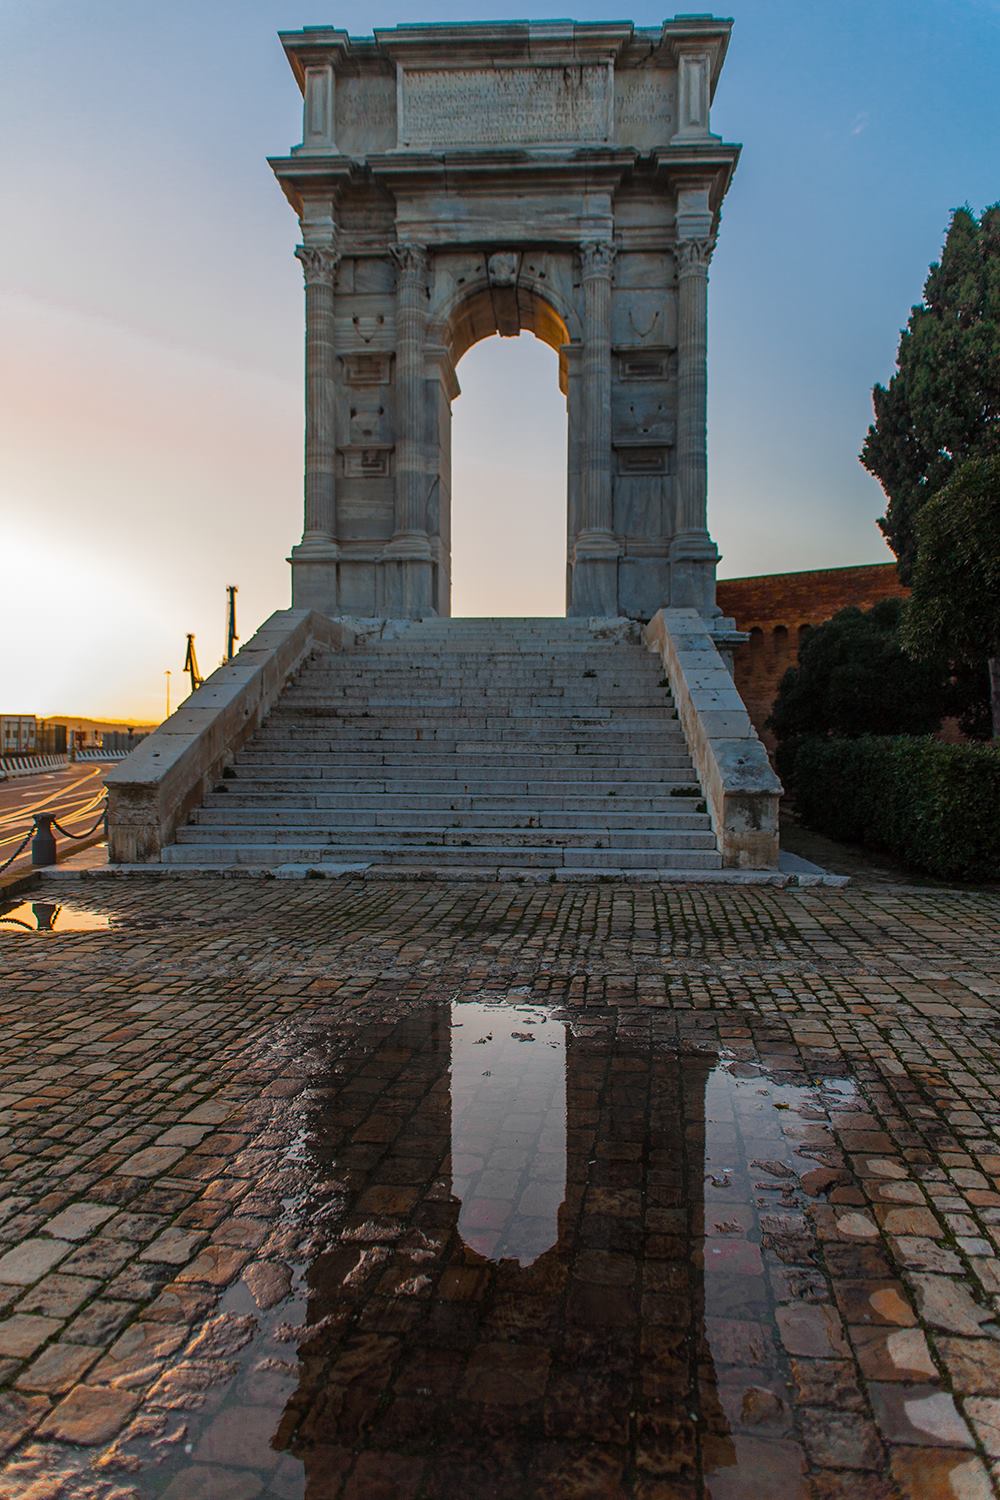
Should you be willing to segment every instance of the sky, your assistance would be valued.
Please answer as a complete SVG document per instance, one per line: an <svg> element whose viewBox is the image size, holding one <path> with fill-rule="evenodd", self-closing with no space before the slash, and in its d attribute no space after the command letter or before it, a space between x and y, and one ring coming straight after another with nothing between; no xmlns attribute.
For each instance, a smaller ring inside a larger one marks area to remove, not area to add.
<svg viewBox="0 0 1000 1500"><path fill-rule="evenodd" d="M300 139L301 101L275 32L325 22L359 33L412 20L546 18L552 6L407 3L341 11L312 0L0 0L0 137L5 144L0 272L0 712L77 713L138 720L161 716L168 667L178 701L186 633L194 630L204 675L222 656L226 585L237 584L242 639L290 599L287 555L302 527L302 290L295 221L265 162ZM733 38L712 111L712 129L745 148L726 206L710 284L709 520L728 576L892 560L875 525L883 493L856 460L870 416L870 386L891 376L898 337L957 204L980 209L1000 198L1000 0L735 0ZM475 345L458 367L463 393L454 406L454 613L562 613L565 569L565 412L552 351L527 336ZM628 11L580 2L575 20L613 19ZM657 25L662 13L637 4L628 18Z"/></svg>

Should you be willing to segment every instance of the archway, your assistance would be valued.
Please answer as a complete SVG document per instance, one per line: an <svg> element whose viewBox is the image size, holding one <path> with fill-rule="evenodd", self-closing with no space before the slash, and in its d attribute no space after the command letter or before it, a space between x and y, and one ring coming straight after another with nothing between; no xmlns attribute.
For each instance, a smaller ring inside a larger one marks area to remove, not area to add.
<svg viewBox="0 0 1000 1500"><path fill-rule="evenodd" d="M484 338L464 354L458 371L463 391L452 407L451 612L459 616L557 616L565 614L567 565L567 414L565 397L558 388L558 357L545 343L526 333L510 339Z"/></svg>
<svg viewBox="0 0 1000 1500"><path fill-rule="evenodd" d="M441 477L441 568L447 572L447 607L441 598L439 612L476 615L565 614L571 602L567 435L567 370L573 332L546 283L548 274L542 255L502 252L461 258L451 279L450 293L436 309L431 332L446 346L455 375L446 392L449 403L449 444L442 444L437 463ZM548 474L532 470L532 449L548 457ZM472 562L472 577L461 581L454 566L457 542L460 566ZM512 367L528 378L528 388L515 388Z"/></svg>

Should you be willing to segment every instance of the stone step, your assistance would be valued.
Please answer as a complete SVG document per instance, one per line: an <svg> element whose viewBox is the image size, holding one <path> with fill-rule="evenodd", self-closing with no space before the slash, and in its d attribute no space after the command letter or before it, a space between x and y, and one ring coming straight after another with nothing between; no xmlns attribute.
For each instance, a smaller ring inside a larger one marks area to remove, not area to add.
<svg viewBox="0 0 1000 1500"><path fill-rule="evenodd" d="M507 809L522 811L527 807L541 814L567 812L604 815L610 805L619 813L638 814L681 813L697 811L701 793L689 796L665 796L658 787L656 795L635 796L621 793L615 788L587 795L553 795L526 789L520 794L502 795L493 792L465 793L457 791L429 792L425 781L417 780L408 791L397 791L395 782L376 782L370 790L359 789L362 783L350 783L344 791L315 791L316 782L301 784L311 790L291 791L284 782L280 791L266 782L249 791L243 783L222 783L227 788L238 786L240 790L212 791L206 795L204 807L269 808L386 810L408 808L447 811L501 812Z"/></svg>
<svg viewBox="0 0 1000 1500"><path fill-rule="evenodd" d="M318 652L284 693L268 719L164 855L164 861L197 868L309 866L418 870L509 871L717 871L722 863L659 659L636 644L596 636L587 621L436 621L418 623L392 641L366 642L342 652Z"/></svg>
<svg viewBox="0 0 1000 1500"><path fill-rule="evenodd" d="M540 766L535 758L522 758L524 765L483 765L482 761L466 761L459 757L442 757L437 761L425 760L415 767L412 756L367 756L338 762L332 756L317 757L308 765L269 762L258 766L237 766L233 775L218 783L236 789L245 787L261 789L280 783L286 790L356 787L391 785L398 791L437 786L469 792L507 792L522 788L544 790L567 788L593 793L596 788L623 791L641 787L644 795L667 794L672 787L693 786L697 780L689 760L675 766L657 767L595 763L592 757L579 756L569 765L558 756L551 766Z"/></svg>
<svg viewBox="0 0 1000 1500"><path fill-rule="evenodd" d="M594 691L590 684L561 691L547 686L544 691L537 686L526 692L524 686L485 683L480 687L472 688L462 682L424 687L403 681L398 685L359 681L318 691L305 687L287 692L273 711L282 714L298 713L304 709L327 705L332 709L361 706L371 709L394 709L418 707L425 711L460 708L480 709L484 705L503 705L506 712L545 713L580 709L584 712L645 709L651 712L662 712L672 706L666 690L640 685L634 689L612 688Z"/></svg>
<svg viewBox="0 0 1000 1500"><path fill-rule="evenodd" d="M540 847L644 849L714 849L715 841L711 828L648 831L548 828L520 828L508 826L479 828L464 827L434 829L411 826L367 826L362 829L240 826L228 824L223 829L189 824L178 830L178 843L185 844L219 841L221 837L233 844L270 842L281 844L306 841L331 847L361 842L377 847L414 845L457 847L477 846L484 843L501 847Z"/></svg>
<svg viewBox="0 0 1000 1500"><path fill-rule="evenodd" d="M641 769L627 755L583 750L574 756L542 749L532 754L515 745L507 753L496 747L474 747L472 755L464 745L460 754L431 742L416 742L408 751L380 747L378 742L365 748L345 747L320 754L298 750L285 754L275 751L241 751L234 769L256 775L268 771L276 775L301 777L313 772L319 776L338 767L350 767L354 775L370 775L375 768L404 767L411 776L428 774L433 768L465 778L501 770L534 774L548 771L571 777L590 771L599 774L601 779L628 780L641 771L644 778L657 777L664 772L678 772L678 780L684 781L684 771L694 781L690 758L682 751L644 755Z"/></svg>
<svg viewBox="0 0 1000 1500"><path fill-rule="evenodd" d="M521 749L526 753L540 751L571 756L592 752L633 756L658 751L686 754L686 744L678 727L578 730L539 725L526 730L477 725L462 729L448 726L366 723L362 721L342 725L288 728L274 726L261 732L254 745L257 750L270 752L320 754L330 750L365 749L374 744L397 747L402 751L430 745L442 753L480 754L490 747L500 752Z"/></svg>
<svg viewBox="0 0 1000 1500"><path fill-rule="evenodd" d="M414 704L395 707L365 706L359 704L349 708L327 705L310 714L298 710L273 712L264 725L286 729L290 726L313 732L326 721L333 725L364 726L367 721L380 727L438 728L451 726L455 730L481 727L525 734L546 729L563 734L577 732L605 733L616 730L622 733L649 733L666 724L680 733L678 719L661 708L635 705L616 711L612 708L577 709L569 705L547 713L536 709L508 712L504 705L485 704L475 709L453 705L430 709Z"/></svg>
<svg viewBox="0 0 1000 1500"><path fill-rule="evenodd" d="M314 731L325 724L358 726L370 722L386 727L439 728L443 726L508 730L527 733L547 728L569 734L578 730L596 732L652 732L666 723L677 727L677 720L658 706L630 705L616 713L613 707L584 708L569 705L545 714L533 705L530 712L524 708L508 710L504 704L487 703L477 706L443 705L432 708L415 704L389 706L359 703L352 705L317 705L314 712L293 708L272 712L266 726L285 729L301 727L305 731Z"/></svg>
<svg viewBox="0 0 1000 1500"><path fill-rule="evenodd" d="M539 693L596 693L613 690L623 693L667 693L662 667L651 672L622 672L620 668L559 670L546 670L500 669L492 665L457 672L444 666L429 670L419 666L374 666L369 671L346 660L336 671L324 672L313 667L302 673L286 692L289 696L348 688L385 687L389 691L404 690L414 684L422 691L486 691L493 686L508 693L517 693L528 688Z"/></svg>
<svg viewBox="0 0 1000 1500"><path fill-rule="evenodd" d="M423 809L412 806L326 809L294 807L241 807L214 804L202 807L193 814L192 825L203 828L238 827L327 830L365 828L474 829L588 829L604 834L617 829L629 832L703 831L711 826L704 812L684 811L629 813L612 804L600 810L562 811L531 807L496 809Z"/></svg>
<svg viewBox="0 0 1000 1500"><path fill-rule="evenodd" d="M491 727L471 726L468 731L445 725L382 725L377 721L325 728L300 726L293 731L277 726L261 731L252 748L281 747L283 752L321 753L327 749L345 750L356 746L366 751L377 740L403 754L419 754L423 750L443 754L474 756L489 752L560 755L573 758L581 753L619 754L635 759L639 754L675 753L688 750L679 726L670 721L659 728L621 730L611 727L570 729L540 725L531 730L504 725Z"/></svg>
<svg viewBox="0 0 1000 1500"><path fill-rule="evenodd" d="M567 868L622 873L632 870L676 870L706 871L721 869L721 858L715 850L641 850L625 852L619 849L528 847L517 848L482 846L476 848L413 846L390 849L363 844L334 848L314 843L279 845L270 843L236 844L220 841L213 844L173 844L162 851L164 864L222 868L237 866L266 869L284 865L346 865L389 864L399 868L436 870L463 866L493 870L500 868L554 869Z"/></svg>
<svg viewBox="0 0 1000 1500"><path fill-rule="evenodd" d="M415 657L426 663L452 662L487 657L492 661L551 666L553 662L579 663L581 659L589 657L596 661L612 661L625 649L639 650L609 643L595 643L591 641L552 642L538 641L526 642L521 646L502 648L487 640L464 642L460 645L445 642L409 641L403 639L376 646L354 646L326 658L327 665L360 662L376 664L386 659L400 660ZM648 659L655 661L651 652Z"/></svg>

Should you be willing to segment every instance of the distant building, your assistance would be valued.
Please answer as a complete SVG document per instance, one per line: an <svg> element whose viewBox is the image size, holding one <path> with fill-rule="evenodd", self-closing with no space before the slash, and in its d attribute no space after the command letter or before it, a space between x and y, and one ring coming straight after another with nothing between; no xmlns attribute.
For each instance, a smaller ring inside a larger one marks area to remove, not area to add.
<svg viewBox="0 0 1000 1500"><path fill-rule="evenodd" d="M899 581L895 562L719 580L716 597L724 615L733 617L739 630L750 631L750 640L735 652L735 681L757 731L770 750L774 748L774 736L764 728L785 671L797 663L800 643L811 628L828 620L841 609L852 606L868 610L883 599L905 597L908 591Z"/></svg>
<svg viewBox="0 0 1000 1500"><path fill-rule="evenodd" d="M21 714L0 714L0 756L31 754L37 749L37 721L35 715Z"/></svg>
<svg viewBox="0 0 1000 1500"><path fill-rule="evenodd" d="M103 750L116 753L128 753L143 739L151 726L124 726L119 722L59 717L44 719L28 714L0 714L0 757L34 755L73 755L81 751Z"/></svg>

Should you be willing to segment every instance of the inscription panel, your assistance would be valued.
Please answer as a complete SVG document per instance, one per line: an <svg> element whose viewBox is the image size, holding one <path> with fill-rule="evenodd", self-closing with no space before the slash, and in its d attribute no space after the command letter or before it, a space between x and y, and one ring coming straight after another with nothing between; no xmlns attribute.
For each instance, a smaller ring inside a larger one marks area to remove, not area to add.
<svg viewBox="0 0 1000 1500"><path fill-rule="evenodd" d="M663 69L619 70L615 77L615 136L623 144L648 147L668 144L674 132L675 88L676 75Z"/></svg>
<svg viewBox="0 0 1000 1500"><path fill-rule="evenodd" d="M605 63L567 66L498 66L490 68L400 69L400 144L404 146L495 145L608 140L611 131L613 90L611 66Z"/></svg>

